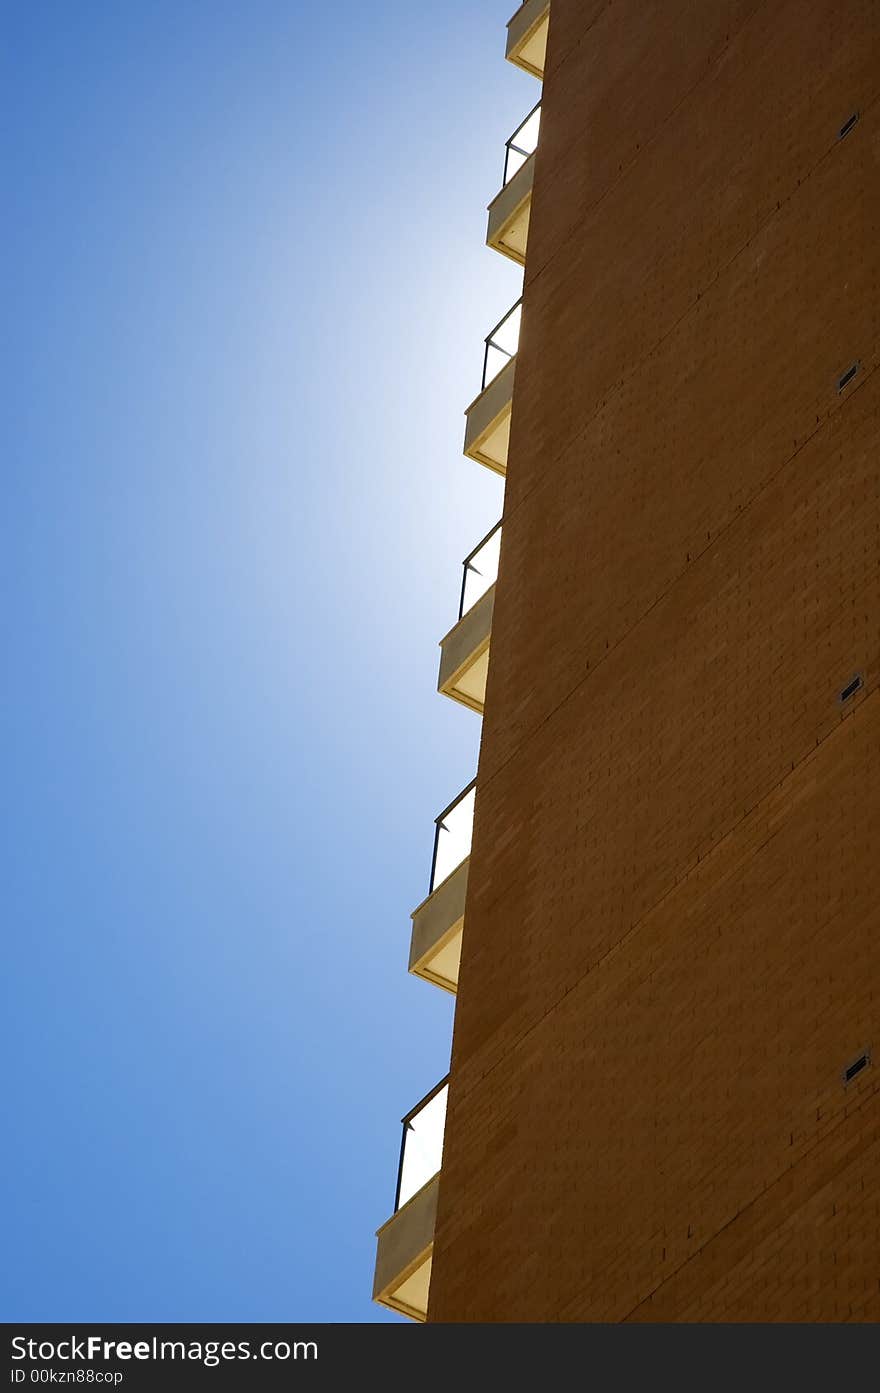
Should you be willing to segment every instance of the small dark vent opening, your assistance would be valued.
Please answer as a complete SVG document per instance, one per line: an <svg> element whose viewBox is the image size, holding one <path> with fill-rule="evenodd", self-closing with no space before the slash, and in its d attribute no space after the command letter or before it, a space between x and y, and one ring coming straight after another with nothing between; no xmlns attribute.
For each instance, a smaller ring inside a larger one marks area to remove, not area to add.
<svg viewBox="0 0 880 1393"><path fill-rule="evenodd" d="M863 682L861 674L855 676L849 684L841 691L839 699L841 702L845 702L861 689Z"/></svg>
<svg viewBox="0 0 880 1393"><path fill-rule="evenodd" d="M860 112L856 110L841 127L838 133L838 139L843 139L853 128L860 118Z"/></svg>
<svg viewBox="0 0 880 1393"><path fill-rule="evenodd" d="M842 392L853 379L858 372L860 364L856 362L839 378L837 386L838 392Z"/></svg>
<svg viewBox="0 0 880 1393"><path fill-rule="evenodd" d="M870 1064L871 1060L870 1053L866 1050L844 1070L844 1083L848 1084Z"/></svg>

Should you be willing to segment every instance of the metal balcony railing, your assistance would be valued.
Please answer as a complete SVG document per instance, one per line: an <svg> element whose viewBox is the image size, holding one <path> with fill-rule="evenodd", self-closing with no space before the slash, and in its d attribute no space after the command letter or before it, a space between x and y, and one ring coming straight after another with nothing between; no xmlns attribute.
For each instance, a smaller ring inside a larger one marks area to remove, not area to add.
<svg viewBox="0 0 880 1393"><path fill-rule="evenodd" d="M401 1120L403 1128L394 1208L396 1212L431 1179L439 1172L441 1166L448 1087L448 1075Z"/></svg>
<svg viewBox="0 0 880 1393"><path fill-rule="evenodd" d="M459 616L460 620L492 586L497 578L500 552L501 530L500 520L464 561Z"/></svg>
<svg viewBox="0 0 880 1393"><path fill-rule="evenodd" d="M533 153L537 147L539 134L541 113L541 101L533 109L508 140L506 146L503 185L505 187Z"/></svg>
<svg viewBox="0 0 880 1393"><path fill-rule="evenodd" d="M485 389L517 352L520 334L522 303L521 297L486 338L481 391Z"/></svg>
<svg viewBox="0 0 880 1393"><path fill-rule="evenodd" d="M474 779L458 796L435 820L435 831L429 894L433 892L465 859L470 854L473 824L476 781Z"/></svg>

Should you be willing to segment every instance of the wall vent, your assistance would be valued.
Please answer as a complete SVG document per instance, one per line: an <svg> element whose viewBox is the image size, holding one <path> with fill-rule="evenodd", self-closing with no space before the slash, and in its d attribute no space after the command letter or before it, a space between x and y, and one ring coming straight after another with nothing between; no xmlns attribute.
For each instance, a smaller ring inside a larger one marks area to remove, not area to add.
<svg viewBox="0 0 880 1393"><path fill-rule="evenodd" d="M861 689L863 685L863 678L861 674L856 674L846 687L839 693L839 699L841 703L845 703Z"/></svg>
<svg viewBox="0 0 880 1393"><path fill-rule="evenodd" d="M842 392L854 378L861 364L857 361L839 378L837 386L838 393Z"/></svg>
<svg viewBox="0 0 880 1393"><path fill-rule="evenodd" d="M871 1056L870 1051L866 1050L848 1066L843 1070L843 1081L845 1085L850 1083L853 1080L866 1068L871 1064Z"/></svg>
<svg viewBox="0 0 880 1393"><path fill-rule="evenodd" d="M860 118L860 112L856 110L841 127L838 133L838 139L841 140L851 131Z"/></svg>

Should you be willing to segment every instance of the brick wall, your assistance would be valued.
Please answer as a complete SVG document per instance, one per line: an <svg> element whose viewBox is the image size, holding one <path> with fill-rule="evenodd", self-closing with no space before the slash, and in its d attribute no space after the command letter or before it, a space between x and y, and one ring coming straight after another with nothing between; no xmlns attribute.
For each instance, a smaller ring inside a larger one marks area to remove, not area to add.
<svg viewBox="0 0 880 1393"><path fill-rule="evenodd" d="M613 0L553 2L467 908L429 1317L434 1320L828 1320L880 1318L880 203L880 0ZM845 1088L841 1070L871 1043L878 1061ZM860 671L863 689L843 707L837 694ZM837 379L857 359L861 370L841 395ZM861 119L843 141L837 131L855 109Z"/></svg>

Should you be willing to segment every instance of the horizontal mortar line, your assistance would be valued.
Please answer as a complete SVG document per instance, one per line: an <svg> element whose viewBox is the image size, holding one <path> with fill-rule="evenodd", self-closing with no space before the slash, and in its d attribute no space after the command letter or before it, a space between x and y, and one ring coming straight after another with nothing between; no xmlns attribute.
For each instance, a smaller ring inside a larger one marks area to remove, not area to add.
<svg viewBox="0 0 880 1393"><path fill-rule="evenodd" d="M600 8L592 21L574 42L561 56L552 69L550 75L554 76L568 61L573 53L577 50L611 7L612 0L606 0L605 4Z"/></svg>
<svg viewBox="0 0 880 1393"><path fill-rule="evenodd" d="M680 315L620 380L610 388L607 394L584 425L564 443L553 457L547 470L535 484L525 492L511 511L505 514L503 521L507 521L517 513L528 499L538 490L551 485L553 468L576 443L583 438L608 405L657 353L703 299L806 184L840 143L836 137L802 178L763 220L748 238L698 291ZM872 110L877 100L876 93L863 108L864 115ZM555 261L555 256L536 275L534 281ZM513 408L515 404L516 391L514 387Z"/></svg>
<svg viewBox="0 0 880 1393"><path fill-rule="evenodd" d="M491 784L521 752L525 744L536 736L580 690L615 652L650 616L656 608L666 600L685 575L721 542L740 519L744 517L802 452L826 427L838 413L829 411L793 451L741 506L699 551L694 552L691 559L671 580L668 585L597 660L575 684L520 741L496 769L479 783L482 788ZM843 411L872 378L876 370L872 366L853 386L839 410Z"/></svg>
<svg viewBox="0 0 880 1393"><path fill-rule="evenodd" d="M686 868L683 875L680 879L676 879L674 883L670 886L668 891L661 895L659 899L655 901L643 911L642 915L635 923L632 927L634 930L641 922L644 917L652 912L654 908L661 903L665 897L666 893L671 893L678 888L679 885L684 883L694 870L715 853L716 849L722 845L731 831L736 829L739 825L739 821L742 821L742 817L737 823L733 824L731 828L720 834L716 841L712 842L708 849L704 852L697 854L695 862L685 863ZM810 749L802 758L799 762L792 764L790 770L775 784L764 790L754 802L750 804L743 815L743 818L748 817L761 802L772 793L774 789L780 787L791 775L793 773L798 769L805 759L809 759L817 749L821 747L829 736L834 734L839 727L835 726L826 736L820 738L817 744ZM842 714L840 723L841 725L852 716L854 716L861 706L865 704L863 700L850 711ZM545 720L550 720L558 709L568 700L568 695L559 706L553 710ZM489 908L490 907L495 904L503 892L502 890L498 895L488 901ZM690 564L695 564L705 553L705 551L711 550L711 544L704 549L704 552L695 558L695 562ZM673 585L678 583L684 573L680 573L674 580ZM629 934L627 930L627 934L620 940L617 942L621 945L625 942ZM496 772L496 774L500 773L506 766L509 761L505 761L505 764L500 767ZM604 959L604 957L597 960L593 967L599 966ZM589 674L588 674L578 686L582 686L589 678ZM625 638L633 631L632 629L619 641L621 642L625 641ZM597 663L595 668L591 671L595 671L601 665ZM869 695L867 699L870 699L874 694L873 690ZM649 610L642 618L646 618L650 612ZM662 597L655 603L660 603L664 597ZM863 591L860 591L858 596L862 597ZM614 652L612 648L606 656L610 656L610 652ZM798 452L790 458L795 459ZM773 833L770 838L766 839L769 841L775 833ZM540 726L536 728L536 732L541 728ZM761 843L761 847L767 843ZM751 505L752 499L747 507ZM511 759L516 756L512 754ZM633 628L637 627L637 624L633 626ZM490 778L487 783L492 781ZM640 623L641 619L636 622ZM743 511L747 511L746 507ZM573 694L569 692L569 696ZM613 949L608 951L615 951ZM494 778L495 774L491 777Z"/></svg>
<svg viewBox="0 0 880 1393"><path fill-rule="evenodd" d="M743 32L756 15L765 7L765 2L761 0L729 38L710 68L699 77L661 121L632 159L621 168L614 179L584 211L584 219L595 211L627 176L633 167L660 137L667 125L703 84L717 77L717 70L732 44ZM578 229L572 229L558 249L530 277L526 276L525 289L535 282L574 238ZM567 53L558 66L562 66L585 38L586 33ZM604 14L604 9L597 18Z"/></svg>
<svg viewBox="0 0 880 1393"><path fill-rule="evenodd" d="M838 143L836 139L822 154L804 177L777 205L747 240L716 273L670 328L644 356L610 393L583 428L562 446L551 465L559 460L576 441L585 434L595 419L601 414L608 402L621 388L650 359L690 313L708 291L716 285L718 281L751 244L812 177L815 172L834 150ZM595 666L524 739L529 740L551 719L614 651L667 596L687 572L695 564L721 540L725 537L729 530L752 506L808 444L820 433L833 417L830 412L820 423L783 462L778 468L729 520L727 524L718 532L709 544L696 554L693 561L674 577L666 591L661 594L621 637L613 647L600 657ZM824 746L825 742L836 734L843 724L842 722L830 731L780 780L763 794L711 848L686 871L683 877L675 882L652 906L648 907L640 917L619 942L610 949L609 953L617 952L642 925L645 917L651 913L671 894L686 883L695 870L704 866L707 859L715 854L753 812L760 802L776 789L780 787L796 773L804 762L814 757L816 751ZM519 1048L532 1032L540 1027L546 1019L585 978L599 967L608 955L607 953L594 964L548 1008L546 1012L513 1042L509 1053ZM539 482L520 499L512 513L516 513L533 493L545 483L549 484L549 478L545 475L545 479ZM502 772L522 747L522 742L490 777L489 782ZM499 1060L482 1073L477 1081L481 1083L506 1061ZM870 369L850 394L850 398L867 383L873 375L874 369ZM865 113L872 108L876 100L876 95L864 107ZM699 83L704 81L704 76L681 101L686 101ZM744 23L758 13L761 7L755 9ZM867 703L863 702L851 715L855 716L860 708ZM610 187L602 197L606 197L611 191ZM665 120L672 119L673 110ZM872 699L875 693L871 693L867 701ZM652 139L656 139L661 127ZM536 281L541 272L540 271L535 276ZM552 263L548 262L542 271ZM744 25L737 32L741 32ZM649 141L644 148L648 148Z"/></svg>
<svg viewBox="0 0 880 1393"><path fill-rule="evenodd" d="M706 853L691 862L682 875L648 906L616 943L612 945L551 1003L541 1016L512 1041L503 1058L498 1059L482 1072L467 1092L483 1082L506 1063L508 1058L527 1040L585 979L602 967L608 958L620 952L639 931L647 918L651 915L671 896L678 892L696 872L703 870L710 858L714 858L768 797L782 788L831 740L847 727L848 720L857 718L860 711L869 705L876 706L879 689L875 687L855 709L843 718L779 779L764 790L756 800L719 837ZM775 837L775 831L765 841L764 845ZM571 928L578 921L572 921Z"/></svg>
<svg viewBox="0 0 880 1393"><path fill-rule="evenodd" d="M793 1165L780 1172L773 1180L754 1195L752 1199L727 1220L692 1253L687 1255L675 1269L671 1271L627 1313L619 1319L621 1323L628 1321L635 1311L647 1303L669 1282L681 1273L729 1228L781 1183L789 1173L825 1145L830 1137L842 1126L868 1109L877 1097L876 1090L871 1090L857 1107L849 1111L843 1110L829 1130L815 1140L812 1145L802 1152ZM780 1224L776 1224L774 1231L785 1226L792 1216L788 1213ZM874 1137L866 1143L866 1147L876 1143L880 1133L875 1133ZM815 1190L807 1196L807 1201L814 1196Z"/></svg>
<svg viewBox="0 0 880 1393"><path fill-rule="evenodd" d="M573 446L586 434L608 405L656 354L689 316L697 305L717 284L756 239L808 181L834 148L833 144L820 157L808 173L768 215L752 234L696 293L695 297L679 316L620 380L612 386L607 395L584 425L562 445L550 464L548 472L522 496L509 516L513 516L536 491L543 487L549 487L552 480L552 469Z"/></svg>

